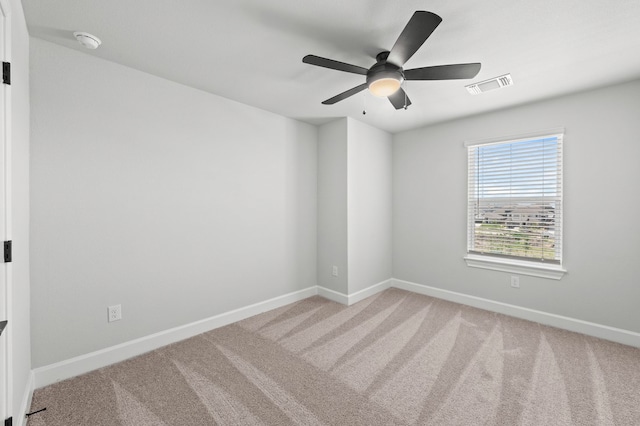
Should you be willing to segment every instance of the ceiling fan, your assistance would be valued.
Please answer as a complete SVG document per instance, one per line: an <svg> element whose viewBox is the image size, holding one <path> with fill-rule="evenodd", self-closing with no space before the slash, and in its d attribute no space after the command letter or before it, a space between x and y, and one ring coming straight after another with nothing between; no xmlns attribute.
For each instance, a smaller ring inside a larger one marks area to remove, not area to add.
<svg viewBox="0 0 640 426"><path fill-rule="evenodd" d="M405 80L438 80L467 79L475 77L481 69L481 63L475 63L457 64L434 66L404 70L403 66L416 52L442 21L441 17L433 13L425 11L416 11L411 18L390 51L380 52L376 57L376 62L370 69L313 55L306 55L303 59L304 63L346 72L365 75L366 82L326 100L321 104L329 105L334 104L368 88L373 95L381 97L387 97L395 109L406 108L412 103L401 86Z"/></svg>

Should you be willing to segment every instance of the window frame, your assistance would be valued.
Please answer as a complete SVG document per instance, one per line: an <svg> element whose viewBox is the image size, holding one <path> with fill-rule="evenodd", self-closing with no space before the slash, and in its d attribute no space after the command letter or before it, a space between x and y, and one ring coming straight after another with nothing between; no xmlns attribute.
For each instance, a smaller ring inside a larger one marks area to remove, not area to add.
<svg viewBox="0 0 640 426"><path fill-rule="evenodd" d="M560 234L560 260L556 263L549 263L523 258L515 258L504 255L480 254L476 252L470 252L469 242L471 238L469 226L471 210L469 204L469 149L478 146L505 143L512 143L540 138L558 136L561 140L562 147L560 151L560 186L561 190L559 203L561 207L560 227L563 231L564 212L563 205L564 196L563 191L563 155L566 133L564 128L554 128L549 130L533 132L525 134L469 141L465 141L463 145L467 159L467 190L465 194L466 198L467 220L465 225L467 238L467 252L464 258L467 266L477 268L501 271L516 274L533 276L557 280L561 279L567 271L563 266L564 232Z"/></svg>

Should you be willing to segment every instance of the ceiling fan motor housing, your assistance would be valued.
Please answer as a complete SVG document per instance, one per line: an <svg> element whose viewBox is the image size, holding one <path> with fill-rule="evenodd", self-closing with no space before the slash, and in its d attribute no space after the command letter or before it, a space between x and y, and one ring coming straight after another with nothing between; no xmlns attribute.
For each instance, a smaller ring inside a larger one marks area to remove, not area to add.
<svg viewBox="0 0 640 426"><path fill-rule="evenodd" d="M384 78L393 78L402 81L404 80L404 76L402 70L402 68L390 63L384 62L386 63L378 63L371 67L368 72L366 77L366 81L368 85L372 82L379 79Z"/></svg>

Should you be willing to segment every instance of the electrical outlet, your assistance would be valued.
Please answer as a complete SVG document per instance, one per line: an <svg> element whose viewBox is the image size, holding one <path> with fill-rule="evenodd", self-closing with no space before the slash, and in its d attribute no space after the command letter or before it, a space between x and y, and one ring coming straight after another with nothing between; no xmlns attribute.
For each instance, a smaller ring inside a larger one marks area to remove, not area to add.
<svg viewBox="0 0 640 426"><path fill-rule="evenodd" d="M511 287L514 288L520 288L519 276L511 276Z"/></svg>
<svg viewBox="0 0 640 426"><path fill-rule="evenodd" d="M108 322L112 322L114 321L121 320L122 318L122 312L121 305L119 304L117 305L109 306L108 309Z"/></svg>
<svg viewBox="0 0 640 426"><path fill-rule="evenodd" d="M334 265L332 268L332 276L337 277L338 275L338 267Z"/></svg>

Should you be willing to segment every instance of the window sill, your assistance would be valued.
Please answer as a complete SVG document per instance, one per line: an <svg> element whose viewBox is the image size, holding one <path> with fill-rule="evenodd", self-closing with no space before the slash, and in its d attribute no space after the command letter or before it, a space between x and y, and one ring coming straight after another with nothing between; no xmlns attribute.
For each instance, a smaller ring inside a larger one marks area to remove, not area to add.
<svg viewBox="0 0 640 426"><path fill-rule="evenodd" d="M468 254L464 258L468 266L477 268L493 270L523 275L526 275L556 280L560 280L567 271L561 265L551 264L541 264L519 260L498 258L496 257Z"/></svg>

